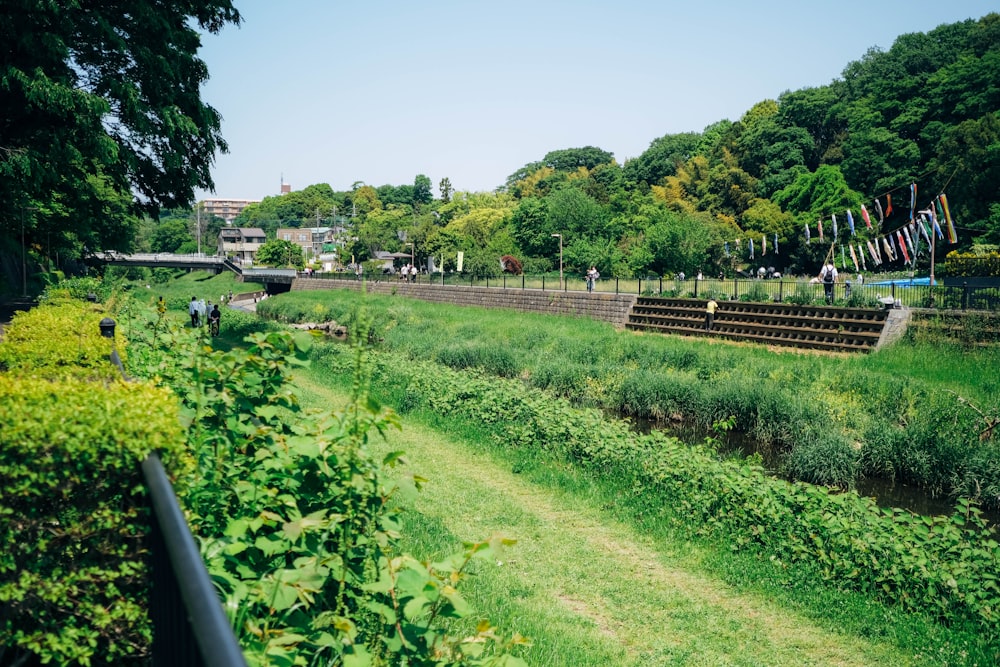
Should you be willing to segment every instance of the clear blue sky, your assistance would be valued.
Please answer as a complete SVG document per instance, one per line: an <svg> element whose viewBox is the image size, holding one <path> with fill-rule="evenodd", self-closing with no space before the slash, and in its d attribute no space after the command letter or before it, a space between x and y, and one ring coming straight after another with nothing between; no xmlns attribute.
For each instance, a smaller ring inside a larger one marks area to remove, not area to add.
<svg viewBox="0 0 1000 667"><path fill-rule="evenodd" d="M507 176L553 150L594 145L614 154L619 163L642 153L653 140L666 134L695 131L722 119L736 120L755 103L790 90L825 85L872 47L889 48L897 36L996 12L996 3L988 0L877 0L739 2L735 0L540 0L407 2L384 0L236 0L245 23L205 37L200 53L212 76L203 89L203 99L221 112L230 154L217 156L213 174L217 191L199 195L257 199L278 193L282 177L296 190L318 182L346 191L357 180L373 186L412 184L419 173L430 177L436 197L439 180L447 176L456 190L491 191L505 182Z"/></svg>

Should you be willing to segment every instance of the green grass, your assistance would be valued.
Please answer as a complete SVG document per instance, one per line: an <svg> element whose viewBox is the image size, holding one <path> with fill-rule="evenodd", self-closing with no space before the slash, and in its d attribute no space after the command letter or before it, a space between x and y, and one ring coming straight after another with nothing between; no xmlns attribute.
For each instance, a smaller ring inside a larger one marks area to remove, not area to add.
<svg viewBox="0 0 1000 667"><path fill-rule="evenodd" d="M168 270L159 269L166 272L156 276L170 276L169 280L162 282L155 282L151 280L128 281L129 288L140 302L152 305L162 294L170 311L181 311L187 316L187 305L192 296L214 303L219 302L222 296L228 297L230 290L236 295L262 290L262 286L255 283L244 283L238 282L235 275L227 270L218 274L202 271Z"/></svg>
<svg viewBox="0 0 1000 667"><path fill-rule="evenodd" d="M543 457L495 448L489 435L472 424L420 411L405 413L403 431L376 447L406 450L409 470L430 480L405 522L403 548L429 560L454 552L462 541L479 540L496 531L519 540L495 565L480 567L463 589L480 613L506 631L518 631L532 638L533 646L523 655L530 665L627 665L978 664L989 664L974 633L942 627L919 614L909 614L842 591L800 572L794 577L782 564L679 536L664 516L651 517L629 503L631 492L613 480ZM344 401L347 378L329 375L318 366L296 377L304 405L327 406ZM381 396L393 403L406 394L394 386Z"/></svg>
<svg viewBox="0 0 1000 667"><path fill-rule="evenodd" d="M869 355L825 355L774 350L758 346L617 331L610 324L584 319L427 303L401 297L334 290L326 292L295 292L267 300L261 310L281 320L332 319L350 326L363 303L374 319L374 336L385 346L416 359L430 359L457 369L478 368L501 377L521 377L529 388L550 390L576 403L646 420L682 420L703 428L732 416L736 430L749 435L783 473L806 481L850 488L860 476L881 477L924 488L931 494L980 497L986 507L1000 507L1000 438L979 442L984 418L1000 416L1000 380L981 369L1000 367L1000 347L965 350L953 345L913 345L903 342Z"/></svg>

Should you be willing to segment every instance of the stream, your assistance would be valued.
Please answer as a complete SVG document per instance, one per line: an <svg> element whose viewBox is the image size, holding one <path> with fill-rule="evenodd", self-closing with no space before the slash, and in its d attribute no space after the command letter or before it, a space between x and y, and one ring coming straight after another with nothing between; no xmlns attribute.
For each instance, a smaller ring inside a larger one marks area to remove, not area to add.
<svg viewBox="0 0 1000 667"><path fill-rule="evenodd" d="M659 430L689 444L701 443L710 435L721 442L719 450L722 455L737 452L744 457L761 453L765 470L770 475L786 479L780 472L777 458L773 451L760 449L757 443L745 434L733 431L719 435L707 428L684 423L666 423L630 418L629 421L637 431L644 432ZM898 483L891 480L875 478L861 478L856 481L856 492L861 496L871 497L881 507L894 507L922 515L951 515L954 510L954 501L947 497L933 497L921 488ZM1000 511L984 509L983 514L992 524L1000 524Z"/></svg>

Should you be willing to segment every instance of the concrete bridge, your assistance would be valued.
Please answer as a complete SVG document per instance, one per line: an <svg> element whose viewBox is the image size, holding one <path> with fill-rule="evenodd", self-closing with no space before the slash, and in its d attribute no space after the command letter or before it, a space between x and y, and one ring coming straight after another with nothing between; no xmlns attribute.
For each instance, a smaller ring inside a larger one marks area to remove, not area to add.
<svg viewBox="0 0 1000 667"><path fill-rule="evenodd" d="M110 251L101 253L92 253L87 259L93 263L116 266L162 268L210 271L218 274L225 270L231 271L240 277L240 282L250 282L263 283L267 292L272 294L289 291L297 273L295 269L254 268L246 268L222 256L198 254L140 253L127 254Z"/></svg>

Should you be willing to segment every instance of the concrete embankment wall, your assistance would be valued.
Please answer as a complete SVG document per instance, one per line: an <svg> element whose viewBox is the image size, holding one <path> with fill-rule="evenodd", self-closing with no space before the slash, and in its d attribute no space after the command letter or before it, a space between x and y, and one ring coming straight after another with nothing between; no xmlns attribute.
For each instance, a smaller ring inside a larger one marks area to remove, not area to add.
<svg viewBox="0 0 1000 667"><path fill-rule="evenodd" d="M390 282L364 282L310 278L296 278L292 285L292 291L347 289L358 291L363 284L369 293L392 294L428 301L491 308L505 308L519 311L583 317L624 325L629 312L637 297L633 295L578 291L566 291L439 285Z"/></svg>

